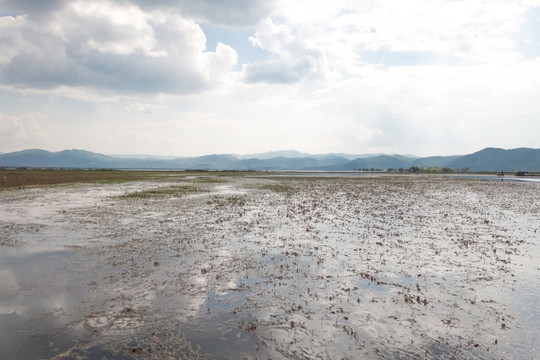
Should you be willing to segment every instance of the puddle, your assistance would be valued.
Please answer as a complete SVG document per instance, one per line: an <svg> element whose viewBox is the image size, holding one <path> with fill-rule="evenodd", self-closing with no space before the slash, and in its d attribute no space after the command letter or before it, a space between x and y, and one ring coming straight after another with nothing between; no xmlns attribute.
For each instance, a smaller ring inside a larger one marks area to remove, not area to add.
<svg viewBox="0 0 540 360"><path fill-rule="evenodd" d="M539 341L539 281L540 189L536 183L482 181L447 177L375 176L322 178L318 176L295 178L189 178L193 192L168 194L170 186L183 186L183 182L64 186L2 193L0 251L0 352L10 358L157 358L302 358L535 358ZM120 196L152 190L156 196L126 197Z"/></svg>
<svg viewBox="0 0 540 360"><path fill-rule="evenodd" d="M65 313L71 306L80 302L84 297L79 288L79 280L73 271L74 267L72 263L73 252L65 249L55 248L2 248L0 255L0 286L2 290L0 294L0 352L5 359L26 359L35 358L37 354L41 354L44 343L35 334L52 332L55 328L71 320L70 315Z"/></svg>

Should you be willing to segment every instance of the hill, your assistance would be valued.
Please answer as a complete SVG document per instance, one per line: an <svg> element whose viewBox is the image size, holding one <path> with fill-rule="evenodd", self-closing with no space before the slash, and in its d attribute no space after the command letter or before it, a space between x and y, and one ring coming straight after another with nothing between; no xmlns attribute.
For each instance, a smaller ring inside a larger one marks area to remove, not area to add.
<svg viewBox="0 0 540 360"><path fill-rule="evenodd" d="M16 152L0 154L0 166L9 167L21 167L38 168L42 167L75 168L104 168L117 165L117 161L113 158L105 155L90 152L82 150L66 150L58 152L53 152L37 149L30 149Z"/></svg>
<svg viewBox="0 0 540 360"><path fill-rule="evenodd" d="M415 159L410 165L424 168L428 168L433 166L441 168L446 167L453 161L461 157L459 156L430 156L432 157L427 157Z"/></svg>
<svg viewBox="0 0 540 360"><path fill-rule="evenodd" d="M506 150L498 148L487 148L472 154L462 156L448 163L448 166L458 169L467 167L474 171L515 171L519 170L532 171L536 171L540 170L540 149L521 148Z"/></svg>
<svg viewBox="0 0 540 360"><path fill-rule="evenodd" d="M51 152L39 149L32 149L9 153L0 153L0 166L10 168L24 167L29 168L81 168L85 169L104 168L129 169L174 169L178 170L193 169L218 170L307 170L330 171L350 171L366 169L407 169L413 166L421 168L438 167L436 168L450 167L458 170L467 168L471 171L511 171L522 170L531 172L540 171L540 149L521 148L507 150L495 148L487 148L475 153L461 156L435 156L419 158L409 155L368 155L360 157L344 154L325 154L311 155L294 151L279 151L260 154L260 158L225 154L219 154L182 158L142 156L111 156L80 150L66 150L58 152Z"/></svg>

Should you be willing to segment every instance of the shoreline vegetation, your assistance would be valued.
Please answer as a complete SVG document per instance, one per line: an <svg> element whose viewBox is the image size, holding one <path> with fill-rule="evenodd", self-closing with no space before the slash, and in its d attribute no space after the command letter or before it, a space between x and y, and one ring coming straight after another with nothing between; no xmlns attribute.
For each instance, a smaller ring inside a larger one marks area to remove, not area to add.
<svg viewBox="0 0 540 360"><path fill-rule="evenodd" d="M134 181L167 180L173 178L192 176L204 174L206 176L256 175L281 174L287 175L324 174L380 174L436 174L497 175L497 172L471 172L466 169L457 170L448 168L441 169L432 167L427 169L415 167L407 169L389 169L385 171L381 169L359 169L355 171L270 171L248 170L243 171L233 170L226 171L218 170L201 170L197 169L187 170L129 170L107 169L48 169L26 168L10 169L4 168L0 169L0 190L10 188L22 188L32 186L56 185L80 183L118 183ZM520 171L505 173L506 176L518 176Z"/></svg>

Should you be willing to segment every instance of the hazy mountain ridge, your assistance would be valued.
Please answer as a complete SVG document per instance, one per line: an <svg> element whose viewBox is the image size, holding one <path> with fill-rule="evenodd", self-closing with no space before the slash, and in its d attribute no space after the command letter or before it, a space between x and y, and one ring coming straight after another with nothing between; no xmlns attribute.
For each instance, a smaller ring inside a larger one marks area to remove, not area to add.
<svg viewBox="0 0 540 360"><path fill-rule="evenodd" d="M520 148L506 150L497 148L486 148L472 154L462 156L450 162L447 166L454 168L459 168L468 167L472 170L477 169L488 171L510 171L514 170L535 171L540 171L540 149Z"/></svg>
<svg viewBox="0 0 540 360"><path fill-rule="evenodd" d="M83 150L67 150L54 152L38 149L31 149L8 153L0 153L0 166L11 168L23 167L30 168L83 168L87 169L104 168L129 169L176 169L235 170L308 170L331 171L349 171L367 169L407 169L413 166L424 168L436 167L440 168L449 167L458 170L467 168L471 171L511 171L515 170L540 171L540 149L522 148L505 150L498 148L486 148L472 154L449 156L433 156L420 158L408 155L365 154L354 159L354 155L333 153L312 155L298 152L293 150L272 152L250 155L215 154L196 157L155 157L142 155L138 157L130 156L110 156Z"/></svg>

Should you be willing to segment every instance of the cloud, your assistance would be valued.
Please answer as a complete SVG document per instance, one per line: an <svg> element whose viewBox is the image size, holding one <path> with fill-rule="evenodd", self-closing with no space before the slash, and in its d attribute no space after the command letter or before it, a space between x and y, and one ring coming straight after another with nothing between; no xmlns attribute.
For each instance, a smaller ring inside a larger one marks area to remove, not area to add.
<svg viewBox="0 0 540 360"><path fill-rule="evenodd" d="M227 74L238 61L238 56L235 50L231 47L225 44L218 42L216 46L216 52L207 52L206 63L209 78L219 78Z"/></svg>
<svg viewBox="0 0 540 360"><path fill-rule="evenodd" d="M144 9L171 9L179 12L187 16L193 17L197 21L211 23L217 25L222 25L235 27L242 26L251 26L256 24L262 19L268 16L274 4L274 0L237 0L233 1L211 0L157 0L153 1L139 0L134 0L134 2Z"/></svg>
<svg viewBox="0 0 540 360"><path fill-rule="evenodd" d="M279 56L279 59L262 61L244 65L243 68L245 79L248 83L258 82L277 83L294 83L306 79L321 79L325 77L327 73L326 55L324 51L311 49L294 34L294 28L284 24L277 24L271 19L267 19L260 23L253 37L249 37L252 44Z"/></svg>
<svg viewBox="0 0 540 360"><path fill-rule="evenodd" d="M151 104L133 103L128 105L125 108L126 111L135 113L146 114L151 114L155 113L159 106Z"/></svg>
<svg viewBox="0 0 540 360"><path fill-rule="evenodd" d="M23 0L0 0L0 7L3 13L11 15L17 15L28 14L33 17L37 18L49 16L51 12L58 9L63 7L69 0L51 0L45 1Z"/></svg>
<svg viewBox="0 0 540 360"><path fill-rule="evenodd" d="M21 38L19 30L23 22L24 22L23 17L15 18L11 16L0 17L0 47L3 49L0 53L0 66L8 64L17 54L19 50L18 46L21 42Z"/></svg>
<svg viewBox="0 0 540 360"><path fill-rule="evenodd" d="M135 6L119 6L109 2L75 2L68 5L61 14L62 35L68 40L70 44L81 43L90 50L94 50L103 53L109 53L119 55L130 55L138 52L147 57L162 57L167 55L166 50L154 50L157 43L153 27L145 13Z"/></svg>
<svg viewBox="0 0 540 360"><path fill-rule="evenodd" d="M493 0L487 4L483 1L415 0L406 2L386 1L352 3L345 0L337 0L333 2L300 0L295 2L281 1L273 14L276 18L280 18L285 25L295 29L295 37L302 40L306 48L326 52L330 68L354 73L370 59L363 59L363 52L391 52L415 54L432 54L433 63L444 62L446 57L460 59L464 62L485 63L514 63L522 60L517 48L521 21L528 7L516 2ZM276 41L281 38L276 36Z"/></svg>
<svg viewBox="0 0 540 360"><path fill-rule="evenodd" d="M34 22L29 15L7 16L0 18L0 44L4 50L0 59L0 82L30 88L55 88L63 85L111 90L127 93L185 93L198 92L215 87L235 64L237 59L236 52L225 44L218 44L216 52L206 51L206 39L200 27L194 21L159 11L148 13L133 5L126 3L118 4L108 1L77 1L66 4L62 9L55 9L54 16L41 23Z"/></svg>
<svg viewBox="0 0 540 360"><path fill-rule="evenodd" d="M343 0L332 1L294 1L279 1L269 16L257 24L255 33L250 39L253 45L273 54L273 58L245 65L243 69L246 82L295 83L307 78L347 77L360 75L363 67L372 63L389 66L492 64L512 64L523 60L518 50L520 25L527 7L516 3L499 0L493 0L488 6L481 1L415 0L406 3L391 1L353 3Z"/></svg>
<svg viewBox="0 0 540 360"><path fill-rule="evenodd" d="M48 141L48 136L44 129L37 123L33 117L27 116L16 116L1 114L0 112L0 142L2 145L2 151L15 151L20 149L21 144L32 147L37 144L43 145Z"/></svg>
<svg viewBox="0 0 540 360"><path fill-rule="evenodd" d="M0 137L3 141L7 141L8 139L27 140L28 136L22 121L14 117L7 116L0 114Z"/></svg>
<svg viewBox="0 0 540 360"><path fill-rule="evenodd" d="M120 7L131 3L146 12L152 12L158 10L164 11L200 22L233 27L241 27L252 26L268 16L275 4L275 0L238 0L232 1L210 0L154 0L150 1L142 0L111 0ZM45 1L25 0L0 0L0 8L4 14L15 15L28 14L35 19L46 18L52 13L63 8L74 0L49 0ZM79 1L83 3L95 1Z"/></svg>
<svg viewBox="0 0 540 360"><path fill-rule="evenodd" d="M243 66L245 81L249 83L255 83L259 82L270 83L295 83L306 78L318 78L323 76L324 72L323 68L324 64L322 64L314 58L309 56L304 56L291 63L284 61L264 61L246 65Z"/></svg>

